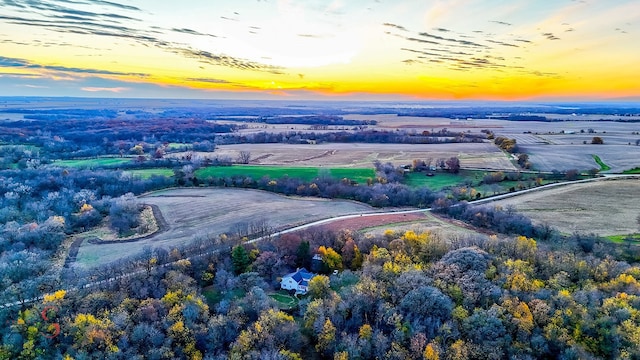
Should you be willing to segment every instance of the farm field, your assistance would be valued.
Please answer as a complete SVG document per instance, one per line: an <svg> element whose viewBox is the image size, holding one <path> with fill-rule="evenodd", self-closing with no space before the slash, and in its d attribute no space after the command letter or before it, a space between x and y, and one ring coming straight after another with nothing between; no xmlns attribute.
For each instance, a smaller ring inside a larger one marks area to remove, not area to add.
<svg viewBox="0 0 640 360"><path fill-rule="evenodd" d="M493 204L506 207L511 205L537 223L546 223L559 229L562 233L569 234L574 232L593 233L603 236L619 235L637 232L636 218L640 212L640 204L637 200L637 195L640 191L640 179L622 179L620 180L608 180L579 184L574 184L526 194L513 198L498 201Z"/></svg>
<svg viewBox="0 0 640 360"><path fill-rule="evenodd" d="M249 151L251 155L251 164L298 166L371 168L373 161L390 162L396 165L410 164L413 159L435 159L458 156L462 167L483 168L502 170L516 170L514 166L506 155L492 143L481 143L425 144L381 144L359 143L324 143L315 145L261 144L220 145L214 153L198 153L204 157L227 156L236 159L240 151Z"/></svg>
<svg viewBox="0 0 640 360"><path fill-rule="evenodd" d="M54 166L68 167L85 168L100 167L117 166L123 164L131 163L135 159L124 157L125 158L115 157L102 157L98 158L87 159L69 160L57 160L52 163Z"/></svg>
<svg viewBox="0 0 640 360"><path fill-rule="evenodd" d="M635 145L640 135L631 133L637 131L638 123L627 122L597 121L601 118L608 119L618 119L622 117L594 115L576 116L552 114L539 114L564 121L559 122L515 121L488 119L456 120L445 118L413 117L398 116L394 114L372 115L353 115L345 115L345 119L362 120L376 120L378 128L387 130L392 128L409 129L419 132L426 130L431 131L438 131L444 128L467 132L476 133L483 129L491 130L497 135L516 139L517 144L530 156L530 160L536 170L544 171L576 169L587 170L598 166L593 160L591 153L600 156L603 162L612 167L610 172L620 172L640 165L640 146ZM590 145L593 136L603 137L604 145ZM483 167L481 166L470 166L461 161L464 167ZM588 129L593 129L595 133L589 134ZM636 118L624 117L624 119L631 120Z"/></svg>
<svg viewBox="0 0 640 360"><path fill-rule="evenodd" d="M429 231L447 237L477 235L481 234L466 227L457 225L455 221L443 221L429 212L419 212L421 213L399 214L394 214L375 216L359 217L333 222L322 226L322 228L336 231L347 229L360 232L365 235L378 236L382 236L385 231L389 230L400 233L410 230L418 232Z"/></svg>
<svg viewBox="0 0 640 360"><path fill-rule="evenodd" d="M307 167L258 166L247 165L235 165L231 166L227 166L209 167L200 169L195 172L196 176L201 179L205 179L210 176L217 177L235 176L237 175L248 176L257 179L267 176L272 179L281 178L285 176L302 179L306 181L310 181L320 176L329 176L340 179L347 178L355 181L359 183L366 183L368 179L375 179L375 171L371 168L367 169L361 168L329 168Z"/></svg>
<svg viewBox="0 0 640 360"><path fill-rule="evenodd" d="M640 165L640 146L630 145L605 145L582 145L521 145L520 148L529 155L529 159L536 170L544 171L576 169L583 171L593 168L601 168L594 159L592 155L596 155L606 164L612 169L607 172L617 173Z"/></svg>
<svg viewBox="0 0 640 360"><path fill-rule="evenodd" d="M360 231L366 235L381 236L385 231L390 230L399 233L403 233L410 230L416 232L423 232L428 231L434 234L441 236L445 239L450 239L467 236L484 236L486 235L473 230L468 226L464 226L464 224L455 220L445 221L441 219L429 212L425 212L422 219L409 222L404 222L390 223L362 228Z"/></svg>
<svg viewBox="0 0 640 360"><path fill-rule="evenodd" d="M175 175L172 169L164 168L151 168L149 169L139 169L127 170L124 172L130 174L135 177L139 177L143 179L147 179L153 176L163 176L170 177Z"/></svg>
<svg viewBox="0 0 640 360"><path fill-rule="evenodd" d="M134 242L122 244L94 244L84 241L79 250L76 265L83 267L90 267L110 262L139 252L146 246L171 248L189 242L194 235L206 234L215 236L233 231L234 227L241 223L247 223L258 220L264 220L273 228L289 227L299 223L322 219L332 216L370 211L374 208L356 202L332 200L291 198L257 190L208 188L185 188L159 191L140 198L140 202L158 207L167 225L167 230L152 237Z"/></svg>

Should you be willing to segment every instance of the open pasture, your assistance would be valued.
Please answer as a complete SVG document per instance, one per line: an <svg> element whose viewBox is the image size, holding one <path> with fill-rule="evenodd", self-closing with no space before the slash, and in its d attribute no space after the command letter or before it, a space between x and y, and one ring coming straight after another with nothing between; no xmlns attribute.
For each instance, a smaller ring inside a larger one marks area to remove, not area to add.
<svg viewBox="0 0 640 360"><path fill-rule="evenodd" d="M127 170L124 172L130 174L135 177L139 177L143 179L147 179L153 176L161 176L170 177L174 176L173 170L168 168L150 168L148 169L139 169Z"/></svg>
<svg viewBox="0 0 640 360"><path fill-rule="evenodd" d="M576 169L583 171L593 168L601 168L595 161L592 155L597 155L606 164L612 168L607 172L620 172L640 165L640 146L630 145L607 145L606 143L602 145L583 144L575 145L524 145L520 146L521 150L528 154L531 162L535 170L546 171Z"/></svg>
<svg viewBox="0 0 640 360"><path fill-rule="evenodd" d="M361 168L333 168L301 167L266 166L244 165L234 165L232 166L224 166L208 167L197 170L195 174L198 178L205 179L210 176L217 177L248 176L256 180L266 176L272 179L278 179L286 176L292 178L298 178L309 181L322 176L328 176L339 179L346 178L361 183L366 183L368 179L373 179L376 175L372 168L367 169Z"/></svg>
<svg viewBox="0 0 640 360"><path fill-rule="evenodd" d="M232 233L238 225L264 220L271 228L282 228L338 215L371 211L373 208L356 202L319 199L308 199L292 198L261 191L240 189L202 188L185 188L155 192L140 198L140 202L158 207L166 224L166 230L154 236L134 242L119 244L94 244L84 241L79 250L76 264L83 267L89 267L111 262L136 253L142 250L144 246L161 247L169 249L188 242L196 235L207 235L214 237L224 233Z"/></svg>
<svg viewBox="0 0 640 360"><path fill-rule="evenodd" d="M133 162L135 158L127 157L102 157L98 158L66 160L58 160L51 163L56 166L67 167L86 168L103 167L107 167L111 166L115 167L122 164L127 164Z"/></svg>
<svg viewBox="0 0 640 360"><path fill-rule="evenodd" d="M491 143L462 143L440 144L384 144L362 143L324 143L316 145L304 144L299 145L283 144L255 144L221 145L212 153L198 153L203 157L228 156L233 159L237 158L240 151L249 151L251 155L251 164L268 165L327 167L338 167L371 168L374 161L379 161L383 163L390 162L396 165L410 164L415 159L430 159L434 161L441 158L445 159L456 156L460 159L461 167L482 168L501 170L515 170L514 166L503 152Z"/></svg>
<svg viewBox="0 0 640 360"><path fill-rule="evenodd" d="M636 218L640 213L640 204L637 200L640 193L640 179L625 179L623 180L605 180L587 183L573 184L530 193L511 198L498 201L493 204L505 207L511 205L537 223L546 223L558 229L563 233L570 234L574 232L593 233L603 236L615 235L632 233L638 230Z"/></svg>

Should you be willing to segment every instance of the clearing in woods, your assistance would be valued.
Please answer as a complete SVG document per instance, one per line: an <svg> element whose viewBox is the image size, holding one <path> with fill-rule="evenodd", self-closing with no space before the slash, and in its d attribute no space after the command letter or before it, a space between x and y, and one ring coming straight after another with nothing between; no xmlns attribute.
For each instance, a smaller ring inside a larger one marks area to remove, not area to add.
<svg viewBox="0 0 640 360"><path fill-rule="evenodd" d="M238 226L257 221L264 221L271 227L276 229L341 215L373 211L370 206L350 201L287 197L263 191L242 189L206 188L183 188L154 192L138 199L142 203L157 206L163 216L167 230L154 236L133 242L116 244L93 244L85 240L79 248L76 265L83 267L90 267L111 262L139 252L147 245L154 247L163 247L168 250L191 241L194 235L206 235L214 237L224 233L232 233Z"/></svg>
<svg viewBox="0 0 640 360"><path fill-rule="evenodd" d="M536 223L546 223L558 229L563 233L570 234L575 232L586 233L594 233L601 236L628 234L637 232L636 218L640 213L640 204L637 200L637 195L640 191L640 179L608 179L601 181L568 185L530 193L511 198L498 201L493 204L504 207L513 206L520 212L529 217Z"/></svg>

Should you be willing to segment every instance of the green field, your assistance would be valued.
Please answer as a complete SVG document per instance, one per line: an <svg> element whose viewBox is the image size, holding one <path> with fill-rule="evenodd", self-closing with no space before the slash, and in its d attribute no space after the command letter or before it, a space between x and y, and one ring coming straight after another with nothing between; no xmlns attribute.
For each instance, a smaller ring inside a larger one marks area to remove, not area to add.
<svg viewBox="0 0 640 360"><path fill-rule="evenodd" d="M460 174L442 173L437 173L433 176L426 176L425 173L412 173L405 174L405 183L412 187L427 187L432 190L440 190L445 187L461 184L466 180L466 177Z"/></svg>
<svg viewBox="0 0 640 360"><path fill-rule="evenodd" d="M134 176L139 177L143 179L147 179L153 176L160 176L171 177L175 175L172 169L164 168L151 168L149 169L139 169L127 170L126 172L131 174Z"/></svg>
<svg viewBox="0 0 640 360"><path fill-rule="evenodd" d="M592 155L592 156L594 160L600 167L600 171L607 171L611 169L610 166L609 166L602 161L598 155Z"/></svg>
<svg viewBox="0 0 640 360"><path fill-rule="evenodd" d="M190 149L194 146L192 144L188 143L169 143L167 146L168 150L179 150Z"/></svg>
<svg viewBox="0 0 640 360"><path fill-rule="evenodd" d="M104 167L108 167L117 166L123 164L127 164L132 162L133 158L106 157L105 157L100 158L89 159L67 160L58 160L51 163L56 166L69 167L83 168Z"/></svg>
<svg viewBox="0 0 640 360"><path fill-rule="evenodd" d="M614 243L621 244L625 244L629 243L633 244L640 245L640 234L632 234L630 235L616 235L606 236L605 238ZM629 242L625 240L630 238L633 241Z"/></svg>
<svg viewBox="0 0 640 360"><path fill-rule="evenodd" d="M291 178L299 178L306 181L311 181L320 176L328 176L339 179L346 178L353 180L359 183L366 183L367 180L375 178L375 173L373 169L348 168L337 168L297 167L265 166L241 165L232 165L234 166L211 167L203 168L196 171L195 174L199 179L205 179L208 177L222 177L247 176L257 180L267 175L270 179L277 179L287 176Z"/></svg>

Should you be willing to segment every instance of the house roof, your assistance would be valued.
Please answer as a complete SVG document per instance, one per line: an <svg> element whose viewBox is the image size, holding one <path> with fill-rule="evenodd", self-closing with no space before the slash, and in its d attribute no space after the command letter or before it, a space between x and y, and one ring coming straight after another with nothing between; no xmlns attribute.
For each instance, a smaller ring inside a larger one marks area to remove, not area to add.
<svg viewBox="0 0 640 360"><path fill-rule="evenodd" d="M310 272L305 268L300 268L302 269L299 269L295 272L285 275L285 277L290 277L299 284L304 286L308 286L308 281L312 279L316 275Z"/></svg>

